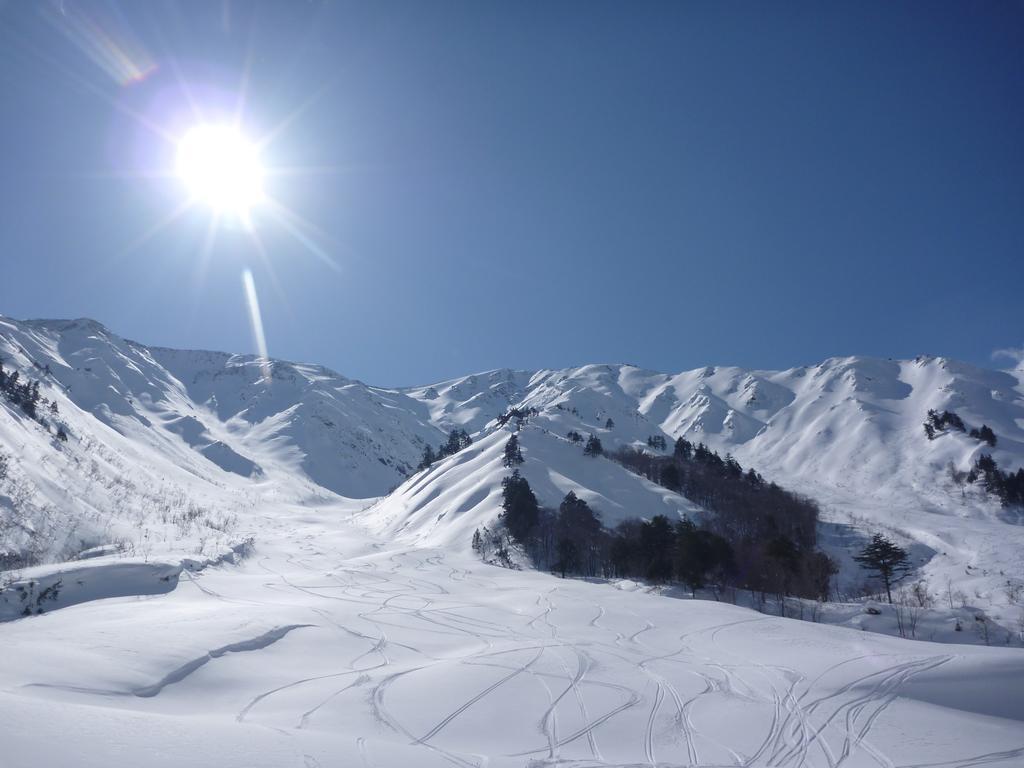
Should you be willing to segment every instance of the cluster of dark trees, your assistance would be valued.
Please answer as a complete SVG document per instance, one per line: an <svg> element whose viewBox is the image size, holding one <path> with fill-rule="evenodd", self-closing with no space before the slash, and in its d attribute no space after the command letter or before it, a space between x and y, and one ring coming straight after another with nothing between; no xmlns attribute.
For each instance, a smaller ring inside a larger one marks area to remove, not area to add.
<svg viewBox="0 0 1024 768"><path fill-rule="evenodd" d="M538 409L534 407L524 408L513 407L497 417L497 425L501 427L505 426L510 420L515 420L517 429L521 429L523 425L531 416L535 416L539 413Z"/></svg>
<svg viewBox="0 0 1024 768"><path fill-rule="evenodd" d="M666 450L666 441L664 435L652 435L647 438L647 446L653 449L662 451Z"/></svg>
<svg viewBox="0 0 1024 768"><path fill-rule="evenodd" d="M684 496L710 512L701 527L724 540L733 550L733 570L722 574L730 585L762 592L823 598L827 596L836 565L817 548L816 536L819 511L814 501L782 489L752 469L745 470L731 455L721 456L701 443L695 445L684 438L678 438L671 456L652 455L642 450L627 448L614 452L610 457L632 471Z"/></svg>
<svg viewBox="0 0 1024 768"><path fill-rule="evenodd" d="M766 481L753 470L745 472L731 456L724 460L701 444L695 446L680 438L672 456L652 456L642 451L626 449L610 456L628 468L678 492L683 492L710 512L700 526L687 519L674 524L660 514L649 521L627 520L611 531L603 526L598 514L570 491L557 510L542 509L524 477L516 470L503 481L503 522L511 538L526 552L536 567L568 574L683 582L693 589L709 584L742 588L777 595L827 599L836 565L816 547L817 506Z"/></svg>
<svg viewBox="0 0 1024 768"><path fill-rule="evenodd" d="M456 453L472 444L472 440L466 431L461 429L450 430L446 443L442 443L436 451L429 444L425 447L421 461L417 468L421 470L430 467L433 463Z"/></svg>
<svg viewBox="0 0 1024 768"><path fill-rule="evenodd" d="M986 491L997 496L1004 506L1024 506L1024 467L1015 472L1001 470L992 456L988 454L981 454L966 475L966 480L972 484L980 481ZM993 448L997 445L997 437L991 428L984 424L979 428L972 428L968 431L962 419L955 412L929 410L927 420L923 425L929 439L934 439L940 431L944 431L949 428L968 433L970 437L986 443ZM955 479L962 486L964 476L958 471L954 471Z"/></svg>
<svg viewBox="0 0 1024 768"><path fill-rule="evenodd" d="M5 398L13 404L19 406L30 418L37 419L39 415L41 400L39 389L39 381L21 377L20 372L15 370L9 374L5 371L0 362L0 390Z"/></svg>
<svg viewBox="0 0 1024 768"><path fill-rule="evenodd" d="M923 427L929 440L935 439L937 435L950 429L962 432L968 432L966 425L960 417L954 412L945 410L940 413L934 409L930 409ZM984 424L979 428L972 428L969 432L970 437L987 443L992 447L996 447L997 437L991 428Z"/></svg>
<svg viewBox="0 0 1024 768"><path fill-rule="evenodd" d="M585 443L584 448L584 454L588 456L600 456L604 453L602 444L600 440L596 435L590 434L585 441L583 437L578 431L570 430L565 436L574 444Z"/></svg>
<svg viewBox="0 0 1024 768"><path fill-rule="evenodd" d="M968 434L973 438L988 443L991 447L995 447L997 442L996 436L992 430L987 425L983 424L980 428L972 428Z"/></svg>
<svg viewBox="0 0 1024 768"><path fill-rule="evenodd" d="M9 373L5 370L0 362L0 394L12 404L17 406L28 416L49 429L49 424L43 413L47 410L51 416L56 417L59 413L57 403L42 397L39 390L40 381L22 377L19 371L15 370ZM56 437L63 441L67 441L67 433L62 425L57 428Z"/></svg>
<svg viewBox="0 0 1024 768"><path fill-rule="evenodd" d="M939 432L943 432L952 429L962 432L966 432L966 426L960 417L954 412L945 410L940 413L933 409L929 409L925 423L923 424L928 439L934 439Z"/></svg>
<svg viewBox="0 0 1024 768"><path fill-rule="evenodd" d="M628 578L642 578L654 582L675 580L685 584L693 591L710 583L726 585L732 582L737 570L734 549L725 539L685 518L673 525L666 516L658 515L648 521L626 520L614 529L609 553L613 575Z"/></svg>
<svg viewBox="0 0 1024 768"><path fill-rule="evenodd" d="M980 480L985 490L999 497L1004 506L1024 506L1024 468L1020 468L1015 472L1008 472L999 468L996 461L988 454L982 454L976 460L966 477L968 482L974 483Z"/></svg>
<svg viewBox="0 0 1024 768"><path fill-rule="evenodd" d="M566 495L557 511L541 507L528 482L517 469L502 481L503 498L501 519L512 540L524 550L538 568L557 570L564 575L573 574L591 576L614 575L610 559L611 544L614 534L605 530L595 512L572 492Z"/></svg>

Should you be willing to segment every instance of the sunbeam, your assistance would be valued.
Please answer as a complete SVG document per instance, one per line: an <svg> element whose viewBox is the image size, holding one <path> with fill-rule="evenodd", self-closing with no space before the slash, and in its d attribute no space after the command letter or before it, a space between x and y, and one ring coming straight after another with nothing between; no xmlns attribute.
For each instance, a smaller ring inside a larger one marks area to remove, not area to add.
<svg viewBox="0 0 1024 768"><path fill-rule="evenodd" d="M337 273L341 273L341 266L329 254L308 235L303 231L303 227L313 229L312 225L302 219L296 214L277 202L272 198L267 198L265 206L269 215L307 250L317 258L325 265Z"/></svg>
<svg viewBox="0 0 1024 768"><path fill-rule="evenodd" d="M328 82L319 88L302 103L290 112L276 125L262 136L258 143L260 149L267 147L272 143L282 134L303 114L319 100L331 87L332 83Z"/></svg>
<svg viewBox="0 0 1024 768"><path fill-rule="evenodd" d="M158 234L169 227L192 208L194 203L190 200L186 200L164 217L156 222L117 253L114 258L115 262L137 250Z"/></svg>
<svg viewBox="0 0 1024 768"><path fill-rule="evenodd" d="M275 294L280 302L280 306L290 318L294 319L287 295L284 290L278 277L268 253L255 228L249 227L245 231L262 266L265 270Z"/></svg>
<svg viewBox="0 0 1024 768"><path fill-rule="evenodd" d="M198 306L202 288L205 282L215 239L220 223L218 214L212 212L210 216L199 253L197 269L194 276L192 291L192 314Z"/></svg>
<svg viewBox="0 0 1024 768"><path fill-rule="evenodd" d="M270 365L262 318L254 279L252 273L249 269L245 269L242 274L242 279L249 315L250 325L254 341L260 361L260 366L265 380L270 380Z"/></svg>

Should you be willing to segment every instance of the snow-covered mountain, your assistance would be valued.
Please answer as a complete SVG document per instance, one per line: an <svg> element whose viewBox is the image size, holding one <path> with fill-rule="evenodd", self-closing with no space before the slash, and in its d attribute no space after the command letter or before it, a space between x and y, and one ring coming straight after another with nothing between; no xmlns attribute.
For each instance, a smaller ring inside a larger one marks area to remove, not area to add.
<svg viewBox="0 0 1024 768"><path fill-rule="evenodd" d="M897 361L845 358L779 373L714 367L671 376L618 364L539 372L495 371L408 390L372 387L318 367L218 353L165 350L127 341L92 321L17 321L0 318L0 354L5 371L40 383L38 418L0 397L0 569L0 616L0 763L14 767L200 764L242 768L295 766L742 766L1018 766L1024 757L1021 649L924 643L773 617L722 602L666 599L633 582L594 583L484 565L468 548L474 529L493 524L500 507L503 450L515 422L500 427L497 416L514 406L530 415L518 433L525 461L520 468L543 505L554 506L571 489L611 523L634 517L702 515L690 501L602 457L586 457L566 432L594 433L609 448L686 435L823 502L820 540L842 563L848 589L859 574L848 555L870 531L882 530L908 544L932 592L957 591L972 609L924 612L920 637L971 644L1002 644L1022 612L1004 587L1024 575L1024 525L981 489L954 483L946 465L965 468L984 450L1008 468L1024 464L1024 372L985 370L941 359ZM998 437L995 449L955 430L928 440L921 425L930 408L955 410L969 426L989 425ZM860 605L838 604L817 620L892 633L893 612L870 616ZM472 432L473 444L421 471L414 470L426 445L438 446L451 428ZM975 606L995 620L957 633L950 621L974 622Z"/></svg>
<svg viewBox="0 0 1024 768"><path fill-rule="evenodd" d="M0 354L7 369L40 381L40 396L57 404L57 416L45 413L53 428L46 429L9 402L0 403L0 445L9 458L10 492L0 499L0 548L34 547L45 558L67 556L85 544L113 535L130 536L172 498L213 505L232 514L264 497L293 499L320 494L371 498L398 484L418 461L424 444L441 442L443 432L431 423L427 407L400 392L370 387L319 367L274 361L266 365L249 356L149 348L119 337L92 320L19 322L0 318ZM63 424L70 439L65 444L53 439L57 424Z"/></svg>
<svg viewBox="0 0 1024 768"><path fill-rule="evenodd" d="M10 456L6 491L0 498L0 544L8 553L28 549L44 560L65 558L85 548L119 538L175 539L174 510L188 504L234 519L244 529L247 509L268 501L366 499L365 522L383 533L425 543L467 547L474 528L494 522L499 508L503 431L495 418L513 406L533 410L523 436L527 476L543 504L553 506L572 489L612 523L625 517L696 513L691 503L608 462L585 461L565 436L570 430L598 435L606 446L645 445L650 436L699 440L779 483L820 501L828 524L822 539L843 565L847 588L861 575L847 557L859 534L880 529L910 545L935 588L952 578L974 601L993 606L1007 578L1024 575L1024 527L982 489L955 485L947 466L966 468L984 451L1005 467L1024 466L1024 392L1021 371L988 370L937 357L902 361L849 357L775 373L717 366L669 375L625 365L592 365L564 370L487 372L422 387L401 389L370 386L316 366L213 352L181 351L150 347L121 338L94 321L0 321L0 353L6 368L40 380L40 393L59 407L49 431L8 402L0 402L0 449ZM999 439L995 448L952 429L928 441L921 425L929 409L955 410L969 426L989 425ZM477 442L422 474L414 471L425 445L437 445L455 428L468 430ZM53 439L57 422L66 425L68 443Z"/></svg>

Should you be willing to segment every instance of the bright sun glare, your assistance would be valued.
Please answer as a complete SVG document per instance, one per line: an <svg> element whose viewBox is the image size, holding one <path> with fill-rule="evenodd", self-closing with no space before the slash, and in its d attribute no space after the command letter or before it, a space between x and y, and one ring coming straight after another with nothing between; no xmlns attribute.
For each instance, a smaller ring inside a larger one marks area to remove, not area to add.
<svg viewBox="0 0 1024 768"><path fill-rule="evenodd" d="M257 147L234 127L216 125L200 125L189 130L178 143L177 156L177 172L188 188L194 200L208 205L219 212L229 212L245 216L253 206L263 200L263 172Z"/></svg>

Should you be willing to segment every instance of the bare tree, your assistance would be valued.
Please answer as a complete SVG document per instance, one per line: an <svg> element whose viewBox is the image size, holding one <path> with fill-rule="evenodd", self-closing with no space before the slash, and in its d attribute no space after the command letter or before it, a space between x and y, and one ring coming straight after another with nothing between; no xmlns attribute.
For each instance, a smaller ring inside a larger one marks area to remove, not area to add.
<svg viewBox="0 0 1024 768"><path fill-rule="evenodd" d="M979 638L983 640L986 645L990 645L990 622L986 616L982 613L975 616L975 631Z"/></svg>

